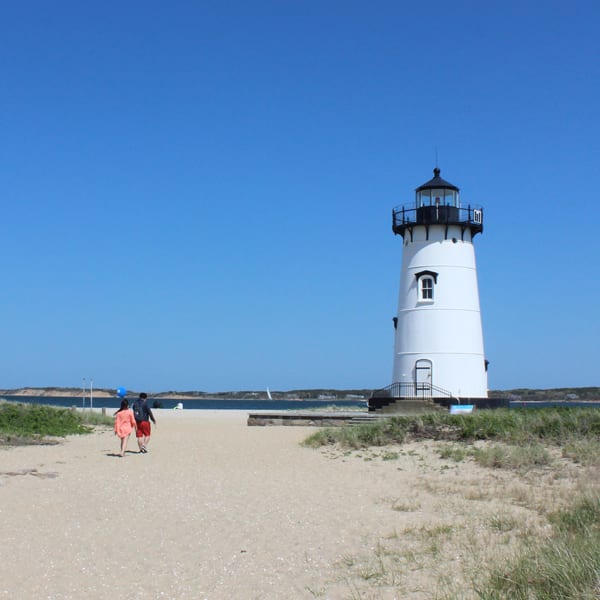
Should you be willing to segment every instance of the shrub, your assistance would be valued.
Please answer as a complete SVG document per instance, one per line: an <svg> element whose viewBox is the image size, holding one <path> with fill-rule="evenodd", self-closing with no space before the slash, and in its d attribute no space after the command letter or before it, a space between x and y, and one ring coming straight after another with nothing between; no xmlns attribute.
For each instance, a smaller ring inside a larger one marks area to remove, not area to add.
<svg viewBox="0 0 600 600"><path fill-rule="evenodd" d="M0 432L9 436L26 437L35 437L52 436L63 437L70 434L81 434L92 430L83 424L80 413L67 409L61 409L44 405L7 403L0 403Z"/></svg>

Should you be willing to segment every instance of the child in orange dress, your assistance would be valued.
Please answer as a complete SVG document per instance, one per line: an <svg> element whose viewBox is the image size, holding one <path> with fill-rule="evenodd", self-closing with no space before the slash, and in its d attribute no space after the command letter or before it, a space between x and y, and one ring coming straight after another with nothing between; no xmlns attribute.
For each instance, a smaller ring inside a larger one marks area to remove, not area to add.
<svg viewBox="0 0 600 600"><path fill-rule="evenodd" d="M121 402L121 407L115 414L114 430L116 435L120 438L120 456L123 457L126 450L129 437L131 433L136 427L136 422L134 416L133 411L129 409L129 402L124 398Z"/></svg>

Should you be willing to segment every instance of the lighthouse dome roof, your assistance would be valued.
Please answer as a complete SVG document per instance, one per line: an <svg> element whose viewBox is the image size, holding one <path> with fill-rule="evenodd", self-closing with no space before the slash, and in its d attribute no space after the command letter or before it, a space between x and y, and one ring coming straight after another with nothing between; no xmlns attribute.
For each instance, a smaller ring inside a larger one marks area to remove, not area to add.
<svg viewBox="0 0 600 600"><path fill-rule="evenodd" d="M440 169L436 167L433 171L434 177L430 180L418 187L415 191L417 192L425 190L434 189L446 189L453 190L458 192L459 188L440 177Z"/></svg>

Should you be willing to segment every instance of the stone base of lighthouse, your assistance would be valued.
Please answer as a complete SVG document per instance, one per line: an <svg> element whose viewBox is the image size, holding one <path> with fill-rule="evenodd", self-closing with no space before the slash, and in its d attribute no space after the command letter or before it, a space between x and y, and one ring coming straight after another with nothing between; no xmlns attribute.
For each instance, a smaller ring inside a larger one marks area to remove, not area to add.
<svg viewBox="0 0 600 600"><path fill-rule="evenodd" d="M406 398L390 396L385 387L384 389L374 391L368 401L368 411L393 414L415 414L437 410L443 410L448 408L453 405L470 405L478 409L505 408L509 407L510 403L509 398L467 397L461 397L459 402L456 398Z"/></svg>

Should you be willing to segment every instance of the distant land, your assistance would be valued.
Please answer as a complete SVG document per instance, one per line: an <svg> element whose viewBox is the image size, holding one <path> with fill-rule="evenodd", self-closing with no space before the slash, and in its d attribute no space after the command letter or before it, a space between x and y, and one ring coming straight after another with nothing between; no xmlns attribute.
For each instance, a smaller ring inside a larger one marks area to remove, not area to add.
<svg viewBox="0 0 600 600"><path fill-rule="evenodd" d="M509 400L520 401L600 401L600 387L569 387L567 388L537 389L522 388L500 391L489 391L489 398L508 398Z"/></svg>
<svg viewBox="0 0 600 600"><path fill-rule="evenodd" d="M306 400L311 399L334 400L355 400L366 399L371 395L372 389L353 390L314 389L310 390L270 391L272 400ZM199 391L171 391L160 392L146 392L150 398L177 399L194 399L198 400L207 399L231 398L238 399L268 399L268 394L266 390L256 391L251 390L211 392ZM37 388L33 387L6 389L0 390L0 396L25 396L68 397L79 398L83 396L90 397L90 388L50 387ZM117 389L93 388L93 396L99 398L113 398L117 396ZM136 397L141 391L127 390L127 397Z"/></svg>
<svg viewBox="0 0 600 600"><path fill-rule="evenodd" d="M518 401L600 401L600 387L569 387L567 388L537 389L521 388L509 390L491 390L488 395L492 398L507 398ZM283 391L270 390L272 400L306 400L310 399L329 400L360 400L369 398L373 390L369 389L353 389L349 390L331 389L303 389ZM201 391L181 391L147 392L150 398L177 399L197 400L226 398L235 399L268 399L267 391L244 390L240 391L205 392ZM83 396L89 397L90 389L62 387L46 387L40 388L29 387L23 388L0 390L0 396L32 396L65 397L79 398ZM93 396L97 398L112 398L117 396L116 389L97 388L93 390ZM139 391L127 391L127 397L134 397L138 395Z"/></svg>

